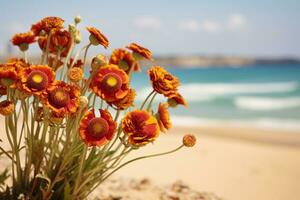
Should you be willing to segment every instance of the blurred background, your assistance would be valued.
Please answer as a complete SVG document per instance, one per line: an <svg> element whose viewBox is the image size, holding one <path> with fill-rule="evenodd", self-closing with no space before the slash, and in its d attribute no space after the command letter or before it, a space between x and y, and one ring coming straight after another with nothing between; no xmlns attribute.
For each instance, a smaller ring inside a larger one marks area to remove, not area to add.
<svg viewBox="0 0 300 200"><path fill-rule="evenodd" d="M159 147L173 146L171 142L180 140L180 134L193 132L199 136L199 144L195 151L187 156L187 152L179 153L177 157L166 158L164 168L158 161L150 161L125 170L119 175L133 177L150 176L159 183L170 182L180 178L196 189L211 191L227 199L290 199L300 199L299 187L300 173L300 39L300 0L242 0L238 1L224 0L215 1L179 0L159 0L143 1L139 0L115 1L86 0L82 1L40 1L36 0L18 1L1 0L0 5L1 16L0 21L0 60L20 55L16 47L12 47L9 41L13 34L30 30L31 25L46 16L58 16L66 20L66 24L72 23L75 16L79 15L83 18L80 27L83 39L82 46L87 43L88 35L85 26L96 26L108 37L111 46L106 50L96 46L89 51L90 58L100 53L109 55L114 48L124 47L132 42L136 42L148 48L153 52L155 59L151 65L162 65L181 80L180 91L189 103L189 108L171 109L173 126L171 136L164 136ZM140 102L151 90L145 67L141 74L134 74L133 85L138 92L137 101ZM38 55L40 51L36 44L30 47L30 55ZM151 146L147 151L157 150ZM157 102L162 101L163 97L158 97ZM163 175L154 171L164 171Z"/></svg>
<svg viewBox="0 0 300 200"><path fill-rule="evenodd" d="M83 41L82 45L87 43L88 34L84 27L93 25L102 30L110 41L110 47L107 52L100 48L92 48L89 55L93 56L98 53L108 54L115 48L123 47L132 42L137 42L150 49L157 59L151 64L161 64L166 67L171 67L170 71L179 77L182 82L181 92L189 101L189 109L179 109L175 111L176 124L188 121L189 125L229 123L233 125L248 125L269 128L295 129L300 130L300 70L299 65L300 51L300 28L298 20L300 18L299 7L300 3L294 0L280 1L271 1L267 0L257 1L244 0L238 1L161 1L157 0L147 1L136 1L132 0L124 2L116 1L55 1L43 2L31 0L14 3L4 0L0 2L2 15L0 19L1 27L0 50L2 57L9 55L18 55L18 49L11 46L9 41L13 34L20 32L28 31L33 23L45 16L60 16L68 23L73 23L74 16L81 15L83 19L81 25ZM146 76L137 76L134 84L139 91L144 91L141 100L149 90L149 82ZM40 53L40 51L37 45L31 47L31 55Z"/></svg>

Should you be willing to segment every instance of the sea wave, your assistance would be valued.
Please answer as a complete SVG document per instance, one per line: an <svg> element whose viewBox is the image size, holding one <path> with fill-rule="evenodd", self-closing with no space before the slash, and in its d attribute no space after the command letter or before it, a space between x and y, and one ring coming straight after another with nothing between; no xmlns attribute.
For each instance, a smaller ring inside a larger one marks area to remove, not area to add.
<svg viewBox="0 0 300 200"><path fill-rule="evenodd" d="M277 98L257 97L247 97L243 96L245 97L236 97L234 101L235 106L241 109L244 109L257 111L261 111L276 110L300 107L300 97L293 97Z"/></svg>
<svg viewBox="0 0 300 200"><path fill-rule="evenodd" d="M300 125L299 120L293 119L284 119L272 118L268 118L244 119L243 120L237 119L214 119L200 118L192 116L180 116L176 115L178 116L172 116L171 120L174 125L181 127L193 127L210 126L243 127L254 127L263 129L274 130L281 130L300 131Z"/></svg>
<svg viewBox="0 0 300 200"><path fill-rule="evenodd" d="M183 96L187 98L189 102L194 101L206 101L226 95L241 94L261 94L278 93L282 93L291 92L297 90L299 86L298 82L294 82L280 82L258 83L190 83L181 85L179 89ZM137 96L138 100L142 100L151 92L152 88L148 87L143 89L139 92L139 96ZM158 100L162 100L162 97L158 97Z"/></svg>

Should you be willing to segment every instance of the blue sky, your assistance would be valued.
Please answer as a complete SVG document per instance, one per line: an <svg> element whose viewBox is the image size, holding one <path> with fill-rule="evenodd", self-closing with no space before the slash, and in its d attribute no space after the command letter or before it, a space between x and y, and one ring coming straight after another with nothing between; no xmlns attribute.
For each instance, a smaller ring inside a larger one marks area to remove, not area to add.
<svg viewBox="0 0 300 200"><path fill-rule="evenodd" d="M0 51L2 52L8 41L14 33L27 31L33 23L46 16L59 16L66 20L66 23L72 23L73 17L81 14L83 21L81 25L83 37L88 37L84 27L90 25L97 27L109 38L111 45L109 51L114 48L121 47L133 41L140 43L152 50L156 54L199 54L214 55L218 54L231 55L260 56L287 56L300 57L300 0L242 0L238 1L222 0L212 0L208 1L196 0L151 0L146 1L140 0L128 0L124 1L108 0L104 1L98 0L83 0L79 1L61 0L44 1L40 0L0 0L0 16Z"/></svg>

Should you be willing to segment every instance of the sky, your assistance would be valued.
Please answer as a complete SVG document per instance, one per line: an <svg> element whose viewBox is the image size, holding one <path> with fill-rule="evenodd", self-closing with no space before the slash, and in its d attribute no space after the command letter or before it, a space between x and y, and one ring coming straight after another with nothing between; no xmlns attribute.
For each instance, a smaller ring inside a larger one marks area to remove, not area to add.
<svg viewBox="0 0 300 200"><path fill-rule="evenodd" d="M35 23L45 16L59 16L66 20L66 24L73 23L73 19L77 14L82 17L81 29L83 37L87 38L88 34L84 27L89 26L94 26L100 29L108 38L111 44L108 52L114 48L123 47L132 42L137 42L150 49L156 55L237 55L255 57L295 57L300 58L300 0L241 0L237 1L227 0L147 0L128 0L124 1L110 0L72 0L53 0L49 1L37 0L0 0L0 36L0 53L4 50L13 34L30 30L31 24ZM103 49L96 49L92 51L103 51Z"/></svg>

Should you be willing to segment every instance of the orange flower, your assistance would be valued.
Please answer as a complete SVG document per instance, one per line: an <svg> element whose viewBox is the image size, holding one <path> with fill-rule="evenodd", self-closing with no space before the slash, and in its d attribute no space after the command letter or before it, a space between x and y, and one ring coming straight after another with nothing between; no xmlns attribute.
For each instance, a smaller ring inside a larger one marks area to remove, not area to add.
<svg viewBox="0 0 300 200"><path fill-rule="evenodd" d="M144 110L137 110L130 112L123 118L122 123L122 128L124 132L128 137L128 142L133 145L136 146L141 146L145 145L150 142L152 142L159 136L160 130L158 123L155 117L148 112Z"/></svg>
<svg viewBox="0 0 300 200"><path fill-rule="evenodd" d="M24 33L20 33L13 36L11 40L13 45L18 46L22 45L27 44L27 45L35 42L36 41L35 39L35 35L31 32L28 32Z"/></svg>
<svg viewBox="0 0 300 200"><path fill-rule="evenodd" d="M69 80L71 80L73 82L78 82L83 79L84 73L83 75L83 70L81 68L77 67L73 67L68 70L68 75L67 73Z"/></svg>
<svg viewBox="0 0 300 200"><path fill-rule="evenodd" d="M137 55L137 57L142 57L147 59L150 60L152 59L152 54L150 50L139 45L135 43L131 43L130 45L125 48L127 48L133 51L133 53Z"/></svg>
<svg viewBox="0 0 300 200"><path fill-rule="evenodd" d="M3 100L5 101L1 101L0 104L0 114L5 116L9 115L13 113L15 109L15 106L11 101L7 100Z"/></svg>
<svg viewBox="0 0 300 200"><path fill-rule="evenodd" d="M160 103L158 108L158 112L157 115L158 121L160 128L164 133L165 129L169 130L172 126L171 121L170 123L170 118L168 110L168 104L165 103L163 104Z"/></svg>
<svg viewBox="0 0 300 200"><path fill-rule="evenodd" d="M61 116L74 113L76 112L79 106L80 90L78 86L66 84L66 83L62 81L58 81L51 87L46 89L46 93L45 91L41 96L41 99L44 105L49 108L58 115Z"/></svg>
<svg viewBox="0 0 300 200"><path fill-rule="evenodd" d="M40 36L38 39L38 44L41 50L44 51L46 50L47 42L47 38L49 38L45 35L46 36Z"/></svg>
<svg viewBox="0 0 300 200"><path fill-rule="evenodd" d="M133 106L134 100L136 94L134 89L129 89L128 93L124 98L116 100L116 101L111 102L111 104L115 106L118 109L124 110L132 106Z"/></svg>
<svg viewBox="0 0 300 200"><path fill-rule="evenodd" d="M141 71L140 66L135 60L131 53L123 49L115 49L112 53L109 62L110 64L114 64L119 66L122 69L128 74L130 70L131 67L133 67L133 70L136 71Z"/></svg>
<svg viewBox="0 0 300 200"><path fill-rule="evenodd" d="M105 48L107 48L109 46L109 42L105 35L104 35L97 29L93 27L87 27L87 31L88 30L90 34L90 38L89 38L91 43L96 46L100 44L101 45Z"/></svg>
<svg viewBox="0 0 300 200"><path fill-rule="evenodd" d="M58 17L45 17L40 21L33 25L32 25L31 30L37 37L43 29L46 33L48 33L53 29L57 29L63 28L64 20Z"/></svg>
<svg viewBox="0 0 300 200"><path fill-rule="evenodd" d="M50 42L49 45L49 49L48 49L50 53L57 54L59 51L61 57L66 57L70 49L71 45L71 36L69 32L65 30L61 29L53 29L51 32ZM45 51L47 47L47 41L49 36L45 35L46 36L40 36L38 40L39 48L40 46L41 50Z"/></svg>
<svg viewBox="0 0 300 200"><path fill-rule="evenodd" d="M123 70L119 69L117 65L114 65L110 64L112 65L107 65L102 67L95 73L93 77L90 85L90 89L96 93L100 97L108 102L112 102L123 98L128 94L129 86L129 80L128 76Z"/></svg>
<svg viewBox="0 0 300 200"><path fill-rule="evenodd" d="M184 146L188 147L192 147L196 144L196 140L197 140L195 136L191 134L188 134L184 135L184 136L182 140Z"/></svg>
<svg viewBox="0 0 300 200"><path fill-rule="evenodd" d="M106 110L99 109L101 116L96 118L94 110L88 111L86 111L83 117L80 122L79 134L80 134L81 139L89 146L99 146L104 145L113 138L117 125L114 121L110 113Z"/></svg>
<svg viewBox="0 0 300 200"><path fill-rule="evenodd" d="M22 68L26 68L30 66L30 64L25 62L25 60L23 59L16 58L12 58L8 60L6 64L7 65L11 65L15 67L16 69L21 70Z"/></svg>
<svg viewBox="0 0 300 200"><path fill-rule="evenodd" d="M2 86L7 87L14 87L14 83L15 83L18 77L18 73L17 75L19 69L14 65L10 64L2 64L4 65L0 65L0 82Z"/></svg>
<svg viewBox="0 0 300 200"><path fill-rule="evenodd" d="M179 85L179 80L163 68L159 66L154 66L148 70L148 72L152 85L153 88L157 93L162 94L167 97L168 97L173 94L176 93Z"/></svg>
<svg viewBox="0 0 300 200"><path fill-rule="evenodd" d="M23 91L26 93L32 94L39 95L43 92L53 84L55 80L55 72L49 67L45 65L33 65L20 71L20 84L18 84L21 91Z"/></svg>
<svg viewBox="0 0 300 200"><path fill-rule="evenodd" d="M168 99L168 102L169 106L174 107L176 107L178 104L181 105L187 106L187 102L186 101L182 96L182 95L177 92L175 93L170 95Z"/></svg>
<svg viewBox="0 0 300 200"><path fill-rule="evenodd" d="M50 44L51 48L54 48L55 52L59 51L62 53L67 54L69 49L70 49L71 43L71 35L67 30L59 29L53 29L51 32Z"/></svg>

